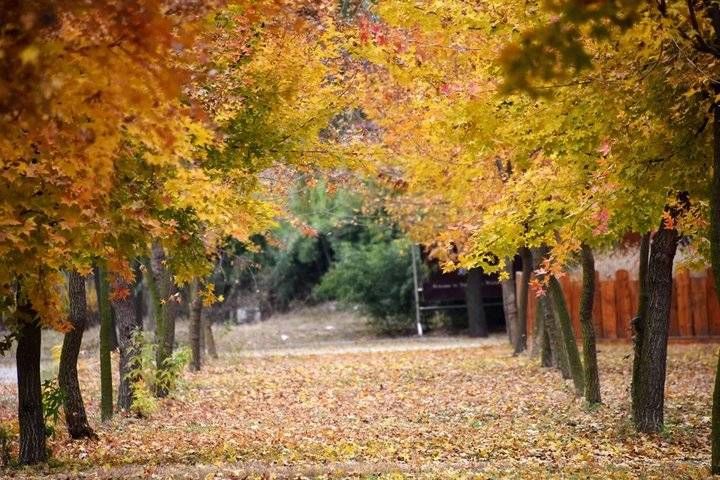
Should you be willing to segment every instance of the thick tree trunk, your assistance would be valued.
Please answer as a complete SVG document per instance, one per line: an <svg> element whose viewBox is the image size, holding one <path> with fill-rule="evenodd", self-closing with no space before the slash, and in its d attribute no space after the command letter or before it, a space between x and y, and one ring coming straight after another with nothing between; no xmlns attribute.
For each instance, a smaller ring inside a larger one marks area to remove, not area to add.
<svg viewBox="0 0 720 480"><path fill-rule="evenodd" d="M192 353L192 359L191 366L192 370L197 371L201 370L202 362L201 333L202 333L202 301L200 281L194 280L192 284L191 293L189 336Z"/></svg>
<svg viewBox="0 0 720 480"><path fill-rule="evenodd" d="M503 298L503 309L506 327L510 344L514 346L516 343L515 338L519 329L517 323L518 319L517 310L517 302L515 288L515 274L514 270L513 259L509 258L506 262L506 272L508 279L503 281L501 285Z"/></svg>
<svg viewBox="0 0 720 480"><path fill-rule="evenodd" d="M206 350L209 356L214 359L217 359L218 357L216 346L212 329L212 324L211 319L207 316L201 316L201 320L203 327L203 336L205 343Z"/></svg>
<svg viewBox="0 0 720 480"><path fill-rule="evenodd" d="M34 464L45 461L47 457L46 446L46 436L42 405L41 392L40 360L41 348L41 330L36 313L28 303L22 302L18 307L18 312L22 325L19 332L16 356L18 391L18 410L20 446L20 463L26 465Z"/></svg>
<svg viewBox="0 0 720 480"><path fill-rule="evenodd" d="M639 297L638 308L636 316L632 321L633 339L633 364L631 390L631 399L632 403L631 407L634 423L637 425L639 421L640 401L642 384L640 376L640 367L642 363L642 345L644 326L647 313L648 295L648 261L650 246L650 232L646 232L643 236L640 244L638 277L639 283Z"/></svg>
<svg viewBox="0 0 720 480"><path fill-rule="evenodd" d="M100 369L101 391L101 420L105 421L111 418L113 414L112 384L111 349L111 331L112 327L111 318L111 309L109 295L109 288L106 274L104 266L97 265L94 272L100 318Z"/></svg>
<svg viewBox="0 0 720 480"><path fill-rule="evenodd" d="M676 229L661 227L652 240L648 269L648 292L647 319L643 322L642 341L639 372L640 386L637 391L638 412L634 419L636 428L642 432L659 432L663 426L664 394L670 306L672 291L672 280L673 260L676 252L679 235Z"/></svg>
<svg viewBox="0 0 720 480"><path fill-rule="evenodd" d="M713 168L711 188L711 231L710 235L711 243L711 257L714 279L717 287L716 292L720 299L720 107L715 103L713 111ZM712 411L712 429L711 436L712 450L711 471L713 475L720 474L720 358L719 356L716 372ZM720 86L715 85L716 93L720 90Z"/></svg>
<svg viewBox="0 0 720 480"><path fill-rule="evenodd" d="M581 255L583 280L580 304L580 321L583 338L583 357L585 388L585 398L588 405L595 405L601 403L601 399L595 331L592 315L595 290L595 264L592 249L584 243L581 247Z"/></svg>
<svg viewBox="0 0 720 480"><path fill-rule="evenodd" d="M138 321L136 317L136 308L132 293L132 285L126 280L116 275L113 285L116 292L113 296L112 306L115 313L118 329L119 357L119 380L117 405L120 410L130 410L133 399L133 385L136 381L131 376L137 351L135 333L138 329ZM127 292L123 296L122 292Z"/></svg>
<svg viewBox="0 0 720 480"><path fill-rule="evenodd" d="M518 295L518 327L516 335L516 341L514 351L516 355L526 350L527 346L527 323L528 305L529 285L530 277L532 270L533 257L528 247L522 247L519 252L522 262L522 272L520 288Z"/></svg>
<svg viewBox="0 0 720 480"><path fill-rule="evenodd" d="M87 438L97 438L88 422L78 379L77 362L81 347L83 334L87 319L87 306L85 280L77 271L70 271L68 284L70 319L73 329L65 334L60 358L58 374L58 382L60 389L64 392L63 404L69 436L74 439Z"/></svg>
<svg viewBox="0 0 720 480"><path fill-rule="evenodd" d="M465 292L468 319L469 335L472 337L488 337L488 331L483 302L482 289L483 280L482 275L482 270L477 268L467 271L467 280Z"/></svg>
<svg viewBox="0 0 720 480"><path fill-rule="evenodd" d="M168 270L165 264L166 259L164 250L159 243L154 243L152 247L151 264L153 278L156 290L154 294L159 301L155 303L158 314L156 320L157 327L156 331L157 351L157 356L156 360L158 369L162 371L166 359L170 357L174 347L175 319L170 315L169 306L171 291L171 285L172 281ZM158 397L162 397L166 396L168 392L163 389L159 389L155 392Z"/></svg>

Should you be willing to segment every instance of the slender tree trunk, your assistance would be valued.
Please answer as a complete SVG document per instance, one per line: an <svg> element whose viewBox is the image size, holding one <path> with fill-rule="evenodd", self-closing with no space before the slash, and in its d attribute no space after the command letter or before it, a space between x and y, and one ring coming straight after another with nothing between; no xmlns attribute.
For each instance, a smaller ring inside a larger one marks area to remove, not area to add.
<svg viewBox="0 0 720 480"><path fill-rule="evenodd" d="M551 355L552 365L556 367L561 373L564 379L570 379L572 377L566 350L565 350L555 313L553 303L547 291L544 296L540 298L538 304L542 305L542 308L544 317L543 321L549 345Z"/></svg>
<svg viewBox="0 0 720 480"><path fill-rule="evenodd" d="M109 420L113 414L112 384L111 349L111 309L109 295L109 287L104 266L98 264L95 269L95 276L98 305L100 317L100 368L101 390L101 417L102 421Z"/></svg>
<svg viewBox="0 0 720 480"><path fill-rule="evenodd" d="M514 354L519 354L526 350L527 346L527 324L528 306L529 284L533 260L530 250L526 247L522 247L519 252L522 262L522 272L518 303L518 330L516 336L516 341L514 350Z"/></svg>
<svg viewBox="0 0 720 480"><path fill-rule="evenodd" d="M716 292L720 299L720 106L715 104L713 110L713 168L711 188L711 231L710 236L711 242L711 257L714 279L717 287ZM720 474L720 355L717 366L713 396L712 417L712 429L711 436L712 450L711 471L713 475ZM720 90L720 86L715 84L716 95Z"/></svg>
<svg viewBox="0 0 720 480"><path fill-rule="evenodd" d="M639 295L638 308L636 316L631 322L633 331L633 365L631 389L632 415L635 424L639 424L639 415L642 393L641 391L643 384L640 377L640 367L642 363L642 344L645 320L647 315L648 293L648 261L650 246L650 232L646 232L643 236L641 240L639 256L639 271L638 275L639 285Z"/></svg>
<svg viewBox="0 0 720 480"><path fill-rule="evenodd" d="M190 318L189 335L192 353L191 369L195 371L200 371L202 364L201 334L202 330L202 300L200 283L197 279L192 282L191 293Z"/></svg>
<svg viewBox="0 0 720 480"><path fill-rule="evenodd" d="M565 298L559 282L554 276L549 279L549 290L550 300L552 301L561 341L566 354L571 375L576 392L579 396L584 394L584 386L583 367L580 356Z"/></svg>
<svg viewBox="0 0 720 480"><path fill-rule="evenodd" d="M73 329L65 334L60 358L58 374L58 384L64 395L63 402L66 423L70 437L74 439L87 438L97 438L88 422L78 379L77 362L87 319L87 306L85 280L77 271L70 271L68 285L69 295L70 319Z"/></svg>
<svg viewBox="0 0 720 480"><path fill-rule="evenodd" d="M539 346L540 350L540 354L541 366L547 368L554 367L552 347L548 330L546 327L547 300L544 296L538 299L536 306L536 326L535 335L536 337L535 344Z"/></svg>
<svg viewBox="0 0 720 480"><path fill-rule="evenodd" d="M118 325L119 360L119 379L117 404L118 409L128 411L131 407L133 399L133 386L135 379L131 377L137 350L135 333L138 329L135 304L132 293L132 285L120 276L116 276L113 283L116 293L113 297L112 305Z"/></svg>
<svg viewBox="0 0 720 480"><path fill-rule="evenodd" d="M165 360L171 356L174 346L175 319L170 315L169 308L169 304L171 292L171 281L170 274L165 264L166 259L164 250L160 244L156 242L152 247L151 263L156 291L155 296L160 300L155 304L158 308L156 339L158 343L157 354L157 368L160 370L164 369ZM162 397L166 396L168 392L163 389L159 389L155 392L158 397Z"/></svg>
<svg viewBox="0 0 720 480"><path fill-rule="evenodd" d="M664 417L664 389L665 383L670 306L672 291L672 280L673 260L676 252L679 235L676 229L662 226L655 235L652 242L648 267L648 293L647 318L644 322L639 377L641 385L637 392L638 409L635 421L637 429L642 432L657 432L662 429Z"/></svg>
<svg viewBox="0 0 720 480"><path fill-rule="evenodd" d="M592 249L584 243L581 247L581 253L583 282L580 305L580 321L583 337L583 359L585 387L585 398L588 405L595 405L601 403L601 397L595 332L592 315L595 290L595 264Z"/></svg>
<svg viewBox="0 0 720 480"><path fill-rule="evenodd" d="M41 331L36 312L27 302L21 302L18 306L18 314L22 323L20 328L16 353L16 357L18 388L18 410L20 446L20 463L26 465L34 464L45 461L47 457L45 424L43 414L41 394L40 360L41 348Z"/></svg>
<svg viewBox="0 0 720 480"><path fill-rule="evenodd" d="M518 319L517 310L517 302L515 290L515 274L514 270L513 259L509 258L506 262L506 272L508 279L503 281L501 285L503 298L503 309L506 327L510 344L514 346L516 343L515 339L519 330L517 323Z"/></svg>
<svg viewBox="0 0 720 480"><path fill-rule="evenodd" d="M472 337L488 337L488 331L483 302L482 289L483 280L482 275L482 270L478 268L468 270L465 293L468 318L469 335Z"/></svg>
<svg viewBox="0 0 720 480"><path fill-rule="evenodd" d="M214 359L218 358L214 337L212 329L212 322L210 318L206 316L201 316L201 321L203 325L203 337L205 341L205 345L209 356Z"/></svg>

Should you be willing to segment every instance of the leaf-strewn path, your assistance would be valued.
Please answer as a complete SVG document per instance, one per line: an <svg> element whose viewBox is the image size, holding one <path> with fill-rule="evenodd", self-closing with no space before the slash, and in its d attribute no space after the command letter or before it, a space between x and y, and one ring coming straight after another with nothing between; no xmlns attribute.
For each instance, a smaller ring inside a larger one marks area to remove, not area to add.
<svg viewBox="0 0 720 480"><path fill-rule="evenodd" d="M162 409L149 420L118 418L99 428L100 442L69 442L63 434L52 442L57 465L44 472L56 478L221 478L349 476L477 478L618 478L705 478L709 461L708 434L714 345L673 345L670 349L667 407L667 432L657 437L635 435L625 414L631 350L626 345L601 345L600 359L605 405L595 412L588 412L555 372L543 370L525 357L513 358L502 336L489 341L476 342L450 339L437 339L419 343L406 340L401 350L386 342L364 341L365 351L345 352L335 345L329 353L320 346L314 354L299 350L292 355L229 353L198 375L189 375L187 389L162 404ZM92 360L83 361L92 414L97 410L94 382L88 375ZM41 473L33 470L6 472L9 476L27 477Z"/></svg>

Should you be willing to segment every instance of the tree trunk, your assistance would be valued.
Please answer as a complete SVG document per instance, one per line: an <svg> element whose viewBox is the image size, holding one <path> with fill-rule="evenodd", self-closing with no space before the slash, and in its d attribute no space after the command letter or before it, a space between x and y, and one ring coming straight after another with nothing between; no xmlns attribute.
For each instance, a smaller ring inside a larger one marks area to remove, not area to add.
<svg viewBox="0 0 720 480"><path fill-rule="evenodd" d="M518 327L516 335L516 341L514 350L514 354L516 355L526 350L527 346L527 320L528 306L529 284L533 260L530 250L526 247L522 247L519 251L520 256L522 260L522 272L520 289L518 293L519 297L518 302Z"/></svg>
<svg viewBox="0 0 720 480"><path fill-rule="evenodd" d="M43 414L41 394L40 359L41 351L41 331L36 312L27 302L21 302L18 306L18 312L21 322L16 353L17 376L18 386L18 409L20 448L20 463L26 465L34 464L45 461L47 457L46 446L46 434Z"/></svg>
<svg viewBox="0 0 720 480"><path fill-rule="evenodd" d="M548 330L545 325L545 321L547 308L546 303L546 298L542 297L538 299L536 306L536 339L535 343L540 350L540 354L541 366L547 368L554 367L552 347Z"/></svg>
<svg viewBox="0 0 720 480"><path fill-rule="evenodd" d="M138 329L136 314L136 308L132 293L132 284L117 275L112 285L116 291L113 297L112 305L117 322L118 330L119 356L119 379L117 404L118 409L128 411L131 407L133 399L133 386L135 379L131 377L137 352L135 333Z"/></svg>
<svg viewBox="0 0 720 480"><path fill-rule="evenodd" d="M515 274L514 270L513 259L511 258L506 261L506 273L509 278L501 283L503 299L503 309L506 327L510 344L514 346L516 343L515 338L519 329L517 323L518 319L517 310L517 302L515 290Z"/></svg>
<svg viewBox="0 0 720 480"><path fill-rule="evenodd" d="M151 263L153 279L156 289L154 294L159 301L155 303L158 315L156 319L157 328L156 332L157 350L157 357L156 359L158 371L164 369L165 360L171 356L174 346L174 341L175 325L174 318L170 315L168 302L172 300L170 299L171 291L171 280L169 272L165 264L166 259L164 250L160 244L156 242L152 247ZM162 397L166 396L168 392L164 389L159 389L155 392L158 397Z"/></svg>
<svg viewBox="0 0 720 480"><path fill-rule="evenodd" d="M68 284L70 319L73 329L65 334L60 358L58 374L58 384L64 395L63 402L66 423L70 437L74 439L87 438L97 438L88 422L77 374L77 361L81 347L83 334L87 319L87 306L85 280L77 271L70 271Z"/></svg>
<svg viewBox="0 0 720 480"><path fill-rule="evenodd" d="M713 168L711 188L711 209L710 213L711 221L710 236L711 242L711 259L716 288L716 293L720 299L720 106L715 104L713 110ZM720 355L719 357L716 372L714 391L713 395L711 440L712 448L711 471L713 475L720 474ZM715 83L716 95L720 87Z"/></svg>
<svg viewBox="0 0 720 480"><path fill-rule="evenodd" d="M200 371L202 364L201 334L202 330L202 304L201 287L200 283L197 279L193 281L191 289L191 296L189 336L192 353L191 369L195 371Z"/></svg>
<svg viewBox="0 0 720 480"><path fill-rule="evenodd" d="M488 331L483 302L482 289L483 280L482 275L482 270L478 268L472 268L467 273L467 280L465 292L468 318L469 335L472 337L488 337Z"/></svg>
<svg viewBox="0 0 720 480"><path fill-rule="evenodd" d="M565 298L559 282L556 277L552 276L549 281L548 293L552 302L560 336L559 340L562 344L561 348L565 351L572 380L577 394L581 396L584 392L584 386L583 367L580 356Z"/></svg>
<svg viewBox="0 0 720 480"><path fill-rule="evenodd" d="M659 432L663 425L664 395L669 317L671 304L673 260L676 252L679 235L676 229L661 227L652 240L648 268L648 294L647 319L643 323L642 341L639 372L640 386L636 391L638 407L637 415L634 419L636 428L642 432Z"/></svg>
<svg viewBox="0 0 720 480"><path fill-rule="evenodd" d="M98 305L100 317L100 368L101 390L101 420L105 421L111 418L113 414L112 386L111 347L111 310L109 296L109 287L107 282L107 278L104 266L98 264L95 268L95 277Z"/></svg>
<svg viewBox="0 0 720 480"><path fill-rule="evenodd" d="M205 341L205 345L209 356L214 359L218 358L214 337L212 329L212 323L211 319L206 316L201 316L201 320L203 327L203 337Z"/></svg>
<svg viewBox="0 0 720 480"><path fill-rule="evenodd" d="M638 308L636 316L631 322L633 333L633 360L632 381L631 386L632 416L637 426L639 419L640 401L642 384L640 376L640 367L642 363L642 343L645 320L647 315L648 293L648 259L650 247L650 232L646 232L641 239L639 258L639 271L638 275L639 285L639 297Z"/></svg>
<svg viewBox="0 0 720 480"><path fill-rule="evenodd" d="M581 247L581 254L583 278L583 283L580 304L580 321L583 338L583 357L585 388L585 398L588 405L595 405L601 403L601 398L595 332L592 315L595 290L595 264L592 249L584 243Z"/></svg>

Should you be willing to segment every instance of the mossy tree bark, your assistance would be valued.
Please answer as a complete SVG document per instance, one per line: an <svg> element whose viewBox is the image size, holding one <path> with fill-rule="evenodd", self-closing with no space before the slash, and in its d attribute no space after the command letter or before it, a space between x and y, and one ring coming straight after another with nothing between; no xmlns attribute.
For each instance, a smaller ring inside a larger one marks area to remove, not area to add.
<svg viewBox="0 0 720 480"><path fill-rule="evenodd" d="M165 362L172 354L174 346L175 328L175 319L170 315L169 306L171 300L171 287L172 279L166 265L166 258L164 250L160 244L156 242L152 247L150 264L154 287L152 293L157 314L156 323L157 359L156 357L157 369L162 370L165 366ZM155 393L158 397L162 397L166 396L168 392L164 389L157 389Z"/></svg>
<svg viewBox="0 0 720 480"><path fill-rule="evenodd" d="M582 277L582 288L580 306L580 321L583 338L583 358L585 389L585 398L588 405L595 405L601 403L601 397L595 331L592 315L595 290L595 264L592 249L584 243L581 247Z"/></svg>
<svg viewBox="0 0 720 480"><path fill-rule="evenodd" d="M85 278L75 271L71 271L68 276L69 310L69 318L73 329L65 334L61 352L58 373L58 384L64 394L63 399L63 405L66 423L70 437L74 439L87 438L96 438L94 431L89 425L78 379L77 362L81 347L83 334L87 319L87 306Z"/></svg>
<svg viewBox="0 0 720 480"><path fill-rule="evenodd" d="M94 274L95 278L98 304L100 319L100 369L101 391L101 417L102 421L109 420L113 414L113 397L111 357L111 330L112 326L111 315L111 308L109 294L109 287L105 267L99 263L95 268Z"/></svg>
<svg viewBox="0 0 720 480"><path fill-rule="evenodd" d="M565 298L559 282L554 276L549 279L548 294L552 303L559 334L559 340L562 344L561 347L565 352L571 377L577 394L582 396L584 392L584 384L583 367L580 356Z"/></svg>

